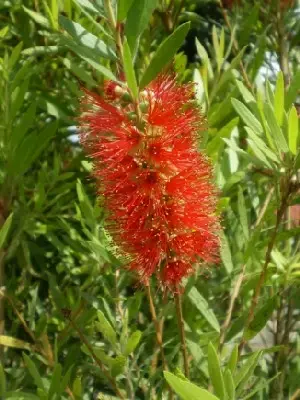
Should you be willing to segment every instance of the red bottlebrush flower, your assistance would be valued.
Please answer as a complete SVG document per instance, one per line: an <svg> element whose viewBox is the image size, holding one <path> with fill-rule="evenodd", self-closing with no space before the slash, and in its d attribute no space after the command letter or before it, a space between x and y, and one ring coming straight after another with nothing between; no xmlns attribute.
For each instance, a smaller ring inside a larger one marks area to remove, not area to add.
<svg viewBox="0 0 300 400"><path fill-rule="evenodd" d="M146 103L146 110L137 118L134 106L112 96L110 90L106 91L106 99L87 92L82 103L88 106L80 118L82 129L82 141L85 147L94 160L94 173L99 183L99 192L103 197L108 210L107 227L116 242L129 259L129 268L139 273L141 280L146 283L151 275L156 274L160 282L165 286L175 287L181 282L182 278L192 273L194 265L201 260L208 262L217 261L219 242L218 234L219 222L215 211L216 205L216 191L211 181L211 167L208 161L197 149L197 134L204 122L194 102L193 85L179 85L172 76L160 76L140 94L140 101ZM113 83L105 87L113 88Z"/></svg>

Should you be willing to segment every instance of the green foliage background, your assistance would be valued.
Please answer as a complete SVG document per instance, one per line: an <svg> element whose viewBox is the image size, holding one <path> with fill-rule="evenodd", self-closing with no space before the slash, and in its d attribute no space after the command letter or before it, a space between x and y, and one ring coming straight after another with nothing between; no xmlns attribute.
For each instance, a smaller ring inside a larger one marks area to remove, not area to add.
<svg viewBox="0 0 300 400"><path fill-rule="evenodd" d="M0 397L4 399L115 399L117 386L125 399L153 399L170 398L167 381L181 399L296 399L300 391L300 344L298 332L300 309L299 283L300 271L299 240L299 121L298 117L300 82L300 2L283 7L284 1L246 1L227 9L218 1L192 0L102 0L0 0L0 7L0 281ZM190 384L181 373L183 364L173 296L160 291L153 280L152 292L158 319L163 322L164 351L170 372L164 373L146 293L133 275L125 271L103 226L105 211L96 199L96 187L90 175L92 165L82 152L78 140L76 127L82 86L101 93L104 79L116 79L119 65L123 65L131 93L135 94L174 59L173 64L181 82L194 80L197 84L196 98L207 119L207 129L203 132L200 147L212 160L220 193L219 209L223 223L221 263L217 266L204 267L186 282L183 297L184 326L190 365ZM114 35L112 15L121 25L121 31L127 38L122 61L119 56ZM238 357L237 345L246 343L242 356Z"/></svg>

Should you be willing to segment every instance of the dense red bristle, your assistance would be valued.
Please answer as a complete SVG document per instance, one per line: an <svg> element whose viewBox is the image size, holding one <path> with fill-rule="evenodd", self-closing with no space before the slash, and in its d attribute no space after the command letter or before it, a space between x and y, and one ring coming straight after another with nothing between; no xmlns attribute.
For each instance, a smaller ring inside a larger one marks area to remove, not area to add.
<svg viewBox="0 0 300 400"><path fill-rule="evenodd" d="M106 100L94 94L86 93L83 103L85 108L81 118L82 134L82 142L94 160L94 173L99 182L99 194L103 195L105 204L109 212L107 226L117 244L128 257L130 269L139 273L142 282L146 282L155 273L162 284L174 287L178 285L184 277L192 273L194 265L201 260L209 262L217 260L219 244L218 234L219 224L215 211L216 203L216 193L211 181L211 166L205 157L198 153L196 142L198 132L204 122L194 102L193 85L177 85L175 77L159 76L141 95L141 100L147 101L147 110L142 116L142 131L126 116L135 110L131 104L120 106L120 100L111 95L112 84L106 86L107 95Z"/></svg>

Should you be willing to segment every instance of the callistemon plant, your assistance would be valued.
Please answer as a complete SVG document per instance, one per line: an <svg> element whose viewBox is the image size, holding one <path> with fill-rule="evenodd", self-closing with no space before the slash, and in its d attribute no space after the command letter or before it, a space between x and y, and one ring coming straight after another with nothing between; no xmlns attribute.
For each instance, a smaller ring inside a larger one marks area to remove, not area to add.
<svg viewBox="0 0 300 400"><path fill-rule="evenodd" d="M219 224L216 212L216 191L211 181L212 171L208 159L197 150L197 136L203 125L203 119L194 100L194 88L192 84L179 85L173 76L161 75L139 94L139 104L124 100L124 89L113 83L108 84L103 98L87 91L83 101L85 107L81 118L82 132L82 142L94 161L94 172L99 184L99 192L103 197L105 205L109 213L106 223L108 229L116 243L128 258L128 267L138 273L141 281L147 283L150 276L155 274L163 286L175 289L184 277L188 276L200 262L214 262L217 258L219 244L218 233Z"/></svg>

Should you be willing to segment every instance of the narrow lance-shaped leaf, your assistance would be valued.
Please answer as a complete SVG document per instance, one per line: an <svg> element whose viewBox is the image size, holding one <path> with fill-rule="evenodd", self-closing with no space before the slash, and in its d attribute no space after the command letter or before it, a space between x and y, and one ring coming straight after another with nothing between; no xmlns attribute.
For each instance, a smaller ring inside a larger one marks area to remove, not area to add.
<svg viewBox="0 0 300 400"><path fill-rule="evenodd" d="M0 367L0 396L4 396L4 395L6 391L6 380L4 368L1 362Z"/></svg>
<svg viewBox="0 0 300 400"><path fill-rule="evenodd" d="M240 221L242 228L243 233L246 239L250 238L249 237L249 231L248 224L247 211L245 203L245 200L242 189L239 185L238 196L238 209Z"/></svg>
<svg viewBox="0 0 300 400"><path fill-rule="evenodd" d="M215 315L211 309L209 307L208 303L198 291L194 286L189 292L188 295L189 298L196 307L207 321L215 330L219 332L220 331L220 327L217 319Z"/></svg>
<svg viewBox="0 0 300 400"><path fill-rule="evenodd" d="M228 274L230 274L231 273L233 269L233 265L232 261L231 252L228 240L224 233L222 231L221 237L222 241L221 242L221 247L220 252L221 254L221 258L224 265Z"/></svg>
<svg viewBox="0 0 300 400"><path fill-rule="evenodd" d="M172 59L182 44L189 30L190 26L190 21L181 25L169 36L164 40L158 48L144 74L142 77L140 84L140 88L142 89L158 75L162 70Z"/></svg>
<svg viewBox="0 0 300 400"><path fill-rule="evenodd" d="M285 101L285 105L286 109L290 109L290 108L295 101L299 90L300 84L300 69L298 69L298 70L295 74L292 79L288 90L286 96Z"/></svg>
<svg viewBox="0 0 300 400"><path fill-rule="evenodd" d="M201 59L201 61L203 64L207 66L208 78L211 79L213 78L213 71L209 57L207 52L204 46L200 43L198 39L196 38L195 42L198 55Z"/></svg>
<svg viewBox="0 0 300 400"><path fill-rule="evenodd" d="M125 348L124 355L127 356L133 352L138 345L140 341L142 335L141 331L137 330L138 331L133 332L129 338Z"/></svg>
<svg viewBox="0 0 300 400"><path fill-rule="evenodd" d="M272 135L279 151L282 152L288 152L289 150L286 140L282 131L278 124L272 108L267 102L264 106L264 110L267 122L269 126Z"/></svg>
<svg viewBox="0 0 300 400"><path fill-rule="evenodd" d="M264 303L260 309L256 312L252 321L249 327L245 333L245 337L247 341L251 339L259 333L264 327L268 321L271 317L277 305L277 295L275 295L264 302Z"/></svg>
<svg viewBox="0 0 300 400"><path fill-rule="evenodd" d="M244 386L252 375L255 369L262 354L262 353L263 352L259 351L257 352L252 354L241 368L236 374L234 377L234 380L236 388L238 388L238 394L241 392Z"/></svg>
<svg viewBox="0 0 300 400"><path fill-rule="evenodd" d="M117 340L116 337L116 333L113 328L108 321L104 315L102 311L98 310L97 314L99 322L98 324L97 322L97 326L99 330L108 341L113 345L115 345Z"/></svg>
<svg viewBox="0 0 300 400"><path fill-rule="evenodd" d="M26 354L23 354L23 357L28 370L31 376L33 377L34 381L38 388L42 389L40 390L45 390L45 387L43 381L35 364Z"/></svg>
<svg viewBox="0 0 300 400"><path fill-rule="evenodd" d="M169 372L164 371L164 376L168 383L175 392L179 395L182 400L219 400L217 397L210 393L206 390L199 387L186 380L181 379Z"/></svg>
<svg viewBox="0 0 300 400"><path fill-rule="evenodd" d="M51 400L55 395L60 385L62 372L62 368L60 364L56 364L53 371L51 382L48 393L48 396L49 400Z"/></svg>
<svg viewBox="0 0 300 400"><path fill-rule="evenodd" d="M117 18L119 22L123 21L126 18L127 14L131 7L133 2L133 0L119 0L118 3L118 7Z"/></svg>
<svg viewBox="0 0 300 400"><path fill-rule="evenodd" d="M289 114L288 123L289 146L291 152L296 156L297 152L298 147L297 147L299 131L299 121L296 108L293 106Z"/></svg>
<svg viewBox="0 0 300 400"><path fill-rule="evenodd" d="M3 225L0 230L0 249L2 248L5 243L7 237L11 226L13 214L12 212L7 219L5 221Z"/></svg>
<svg viewBox="0 0 300 400"><path fill-rule="evenodd" d="M221 371L219 359L215 349L211 342L208 345L208 368L210 377L214 390L216 394L221 400L225 399L225 388L222 371Z"/></svg>
<svg viewBox="0 0 300 400"><path fill-rule="evenodd" d="M128 86L131 92L134 99L138 99L138 89L136 77L133 65L132 57L130 49L127 40L125 39L123 46L123 64L126 78Z"/></svg>
<svg viewBox="0 0 300 400"><path fill-rule="evenodd" d="M241 117L246 124L250 127L258 134L263 133L263 130L262 126L258 120L249 110L245 105L238 100L233 98L232 100L232 104L235 109L237 112Z"/></svg>
<svg viewBox="0 0 300 400"><path fill-rule="evenodd" d="M224 382L226 390L228 400L235 400L235 387L233 378L230 369L226 369L224 375Z"/></svg>
<svg viewBox="0 0 300 400"><path fill-rule="evenodd" d="M277 121L280 127L281 126L282 126L284 111L284 79L283 74L281 71L278 73L275 91L274 104L274 110Z"/></svg>
<svg viewBox="0 0 300 400"><path fill-rule="evenodd" d="M76 42L86 48L91 52L91 56L96 55L110 59L115 60L116 58L115 52L104 42L96 36L89 32L82 26L78 23L72 21L65 17L61 16L60 15L59 20L60 24Z"/></svg>
<svg viewBox="0 0 300 400"><path fill-rule="evenodd" d="M235 372L236 367L238 359L238 345L235 345L232 351L229 359L227 365L232 374Z"/></svg>
<svg viewBox="0 0 300 400"><path fill-rule="evenodd" d="M139 38L142 33L146 28L149 23L150 18L153 11L158 4L158 0L133 0L132 4L127 15L127 18L125 26L125 34L127 38L130 49L132 54L135 55L137 45ZM129 0L124 0L127 2Z"/></svg>

